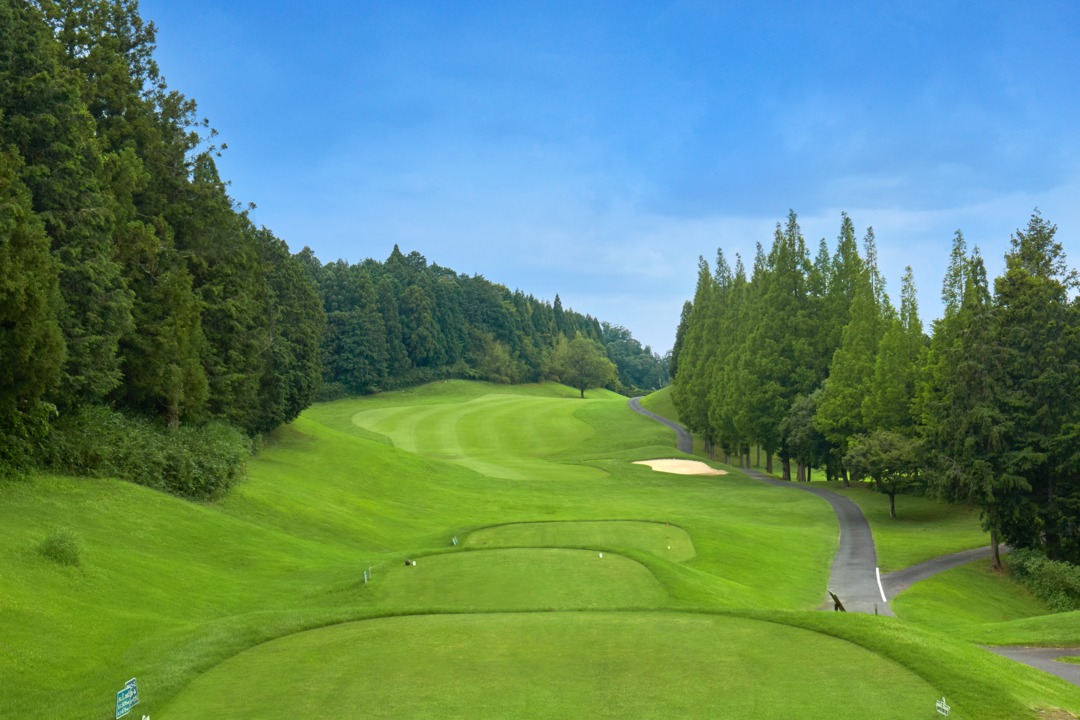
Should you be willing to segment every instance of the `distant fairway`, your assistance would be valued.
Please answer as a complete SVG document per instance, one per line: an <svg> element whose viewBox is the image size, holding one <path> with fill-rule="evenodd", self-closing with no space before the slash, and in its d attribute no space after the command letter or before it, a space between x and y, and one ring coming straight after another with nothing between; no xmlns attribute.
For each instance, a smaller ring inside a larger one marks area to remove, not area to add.
<svg viewBox="0 0 1080 720"><path fill-rule="evenodd" d="M488 476L513 480L547 478L563 480L585 480L602 476L601 472L588 466L555 464L545 458L587 441L595 429L573 416L589 399L575 403L562 398L529 397L501 394L490 394L458 403L420 406L408 405L361 411L352 416L352 422L366 430L387 436L396 447L424 456L456 463Z"/></svg>
<svg viewBox="0 0 1080 720"><path fill-rule="evenodd" d="M930 718L938 691L913 673L858 646L817 633L756 621L705 615L612 613L534 613L390 618L343 625L284 638L240 654L196 680L172 704L163 718L213 717L219 720L290 720L317 717L364 718L670 718L783 718L842 720Z"/></svg>

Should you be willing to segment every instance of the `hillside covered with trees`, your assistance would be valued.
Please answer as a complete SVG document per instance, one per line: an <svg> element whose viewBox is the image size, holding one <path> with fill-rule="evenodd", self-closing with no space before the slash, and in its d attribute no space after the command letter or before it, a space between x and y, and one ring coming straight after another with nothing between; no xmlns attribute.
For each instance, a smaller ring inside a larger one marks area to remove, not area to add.
<svg viewBox="0 0 1080 720"><path fill-rule="evenodd" d="M667 382L665 362L623 329L524 294L431 264L415 251L405 256L396 247L386 262L321 263L309 248L296 254L231 197L214 161L225 148L191 99L168 87L155 61L155 27L141 18L134 0L55 1L0 0L0 471L43 465L64 472L117 475L191 497L218 495L240 476L252 440L297 417L324 384L323 397L372 392L451 376L519 383L567 374L557 349L580 336L597 345L619 368L591 381L625 391L652 390Z"/></svg>
<svg viewBox="0 0 1080 720"><path fill-rule="evenodd" d="M396 246L384 263L370 259L352 265L340 260L322 265L308 247L298 254L322 299L328 324L322 342L324 397L360 394L452 377L503 383L535 382L549 377L572 384L561 345L582 337L615 365L615 375L598 375L588 387L606 386L628 394L655 390L667 384L666 362L634 339L628 330L564 307L557 294L552 304L492 282L479 275L470 276L430 263L419 252L402 253Z"/></svg>
<svg viewBox="0 0 1080 720"><path fill-rule="evenodd" d="M878 267L873 229L867 229L860 255L853 221L844 214L836 246L831 252L824 239L812 256L792 211L767 252L760 244L749 274L738 256L733 268L720 250L713 271L702 258L694 299L685 304L672 357L673 395L682 420L714 451L747 463L752 445L765 451L770 472L774 453L780 458L784 479L809 480L810 467L823 468L828 478L871 477L890 498L907 489L928 489L948 498L976 502L994 539L1043 551L1052 559L1080 562L1080 301L1076 300L1077 273L1068 267L1055 227L1035 212L1026 227L1013 235L1003 275L990 282L978 248L969 251L961 232L956 233L942 291L944 312L928 336L919 317L910 267L902 280L899 309L889 299Z"/></svg>

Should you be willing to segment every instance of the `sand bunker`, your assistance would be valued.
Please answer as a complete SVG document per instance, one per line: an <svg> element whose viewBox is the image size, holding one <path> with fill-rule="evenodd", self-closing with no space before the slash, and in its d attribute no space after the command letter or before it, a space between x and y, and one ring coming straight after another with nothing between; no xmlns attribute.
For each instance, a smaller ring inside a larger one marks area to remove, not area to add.
<svg viewBox="0 0 1080 720"><path fill-rule="evenodd" d="M677 459L656 459L658 460L638 461L633 464L647 465L655 471L683 475L726 475L726 471L715 469L700 461Z"/></svg>

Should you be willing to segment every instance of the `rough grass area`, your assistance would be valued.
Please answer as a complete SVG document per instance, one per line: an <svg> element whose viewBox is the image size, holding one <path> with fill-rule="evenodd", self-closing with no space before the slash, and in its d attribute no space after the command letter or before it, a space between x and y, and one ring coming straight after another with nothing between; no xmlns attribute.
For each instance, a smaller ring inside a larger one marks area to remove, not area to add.
<svg viewBox="0 0 1080 720"><path fill-rule="evenodd" d="M66 528L62 528L50 532L37 546L38 553L45 558L61 565L70 566L78 566L81 562L83 544L78 535Z"/></svg>
<svg viewBox="0 0 1080 720"><path fill-rule="evenodd" d="M982 560L950 570L918 583L893 599L891 606L899 617L941 630L964 634L981 625L1004 623L1048 614L1050 609L1019 583L991 569L989 560Z"/></svg>

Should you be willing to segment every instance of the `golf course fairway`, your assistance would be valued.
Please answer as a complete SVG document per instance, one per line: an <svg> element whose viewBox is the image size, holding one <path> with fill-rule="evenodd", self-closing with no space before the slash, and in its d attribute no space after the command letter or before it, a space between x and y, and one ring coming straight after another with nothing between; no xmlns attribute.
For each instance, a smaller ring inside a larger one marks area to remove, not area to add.
<svg viewBox="0 0 1080 720"><path fill-rule="evenodd" d="M836 514L819 496L753 480L735 468L676 451L673 430L630 410L625 397L601 390L579 391L553 383L519 386L452 381L315 405L267 439L242 482L218 502L193 503L119 480L44 475L0 487L0 718L112 719L116 693L137 678L140 703L130 716L156 720L318 718L934 718L942 696L951 704L951 717L972 720L1070 720L1080 714L1080 687L985 650L976 643L1053 646L1062 639L1080 642L1080 613L1052 614L1008 579L982 570L954 570L913 586L893 606L898 617L822 612L839 535ZM869 491L859 498L893 568L982 543L977 516L921 497L908 519L890 526L877 505L888 498ZM60 528L80 544L79 564L59 565L36 550L45 536ZM697 459L727 475L686 475L658 472L635 462L659 459Z"/></svg>

